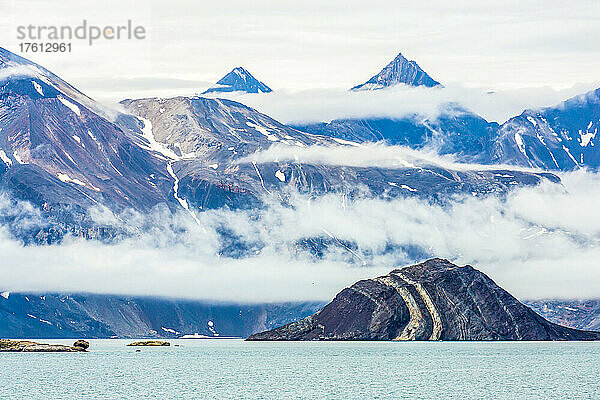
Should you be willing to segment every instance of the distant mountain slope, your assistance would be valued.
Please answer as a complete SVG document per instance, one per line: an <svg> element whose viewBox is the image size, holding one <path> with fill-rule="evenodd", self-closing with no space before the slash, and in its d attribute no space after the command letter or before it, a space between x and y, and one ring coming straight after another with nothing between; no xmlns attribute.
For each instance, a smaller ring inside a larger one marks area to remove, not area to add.
<svg viewBox="0 0 600 400"><path fill-rule="evenodd" d="M572 170L581 167L587 167L595 169L600 166L600 138L597 134L600 127L600 88L572 98L556 106L535 110L526 110L520 115L510 119L500 127L493 146L492 161L541 168L551 170Z"/></svg>
<svg viewBox="0 0 600 400"><path fill-rule="evenodd" d="M242 67L235 68L218 81L216 85L203 92L202 94L224 92L235 92L237 91L249 93L267 93L272 91L267 85L257 79L249 72Z"/></svg>
<svg viewBox="0 0 600 400"><path fill-rule="evenodd" d="M98 111L102 108L69 84L43 68L0 48L0 74L5 75L0 81L0 190L10 193L15 199L28 201L39 208L60 227L58 231L69 230L77 235L85 234L81 229L85 224L85 214L89 207L100 205L116 210L128 208L147 210L160 203L173 203L169 191L172 186L171 179L167 172L165 160L149 150L149 144L143 137L125 132ZM43 241L46 234L40 233L39 240ZM142 121L134 121L143 126Z"/></svg>
<svg viewBox="0 0 600 400"><path fill-rule="evenodd" d="M480 194L506 192L516 185L536 184L546 178L556 180L554 176L511 171L489 170L453 171L430 162L412 166L408 164L397 168L351 167L285 160L257 163L241 160L259 151L267 150L274 144L300 153L306 146L337 147L349 147L357 144L320 135L308 134L286 126L255 110L234 101L196 97L178 97L169 99L154 98L122 101L127 110L150 122L155 138L177 155L171 162L173 172L178 181L178 196L197 210L225 206L236 208L254 207L264 195L280 193L290 186L301 192L316 195L331 192L354 195L362 188L368 188L374 196L416 196L432 199L441 199L456 193Z"/></svg>
<svg viewBox="0 0 600 400"><path fill-rule="evenodd" d="M485 119L457 104L445 104L440 107L440 115L434 119L415 114L400 118L337 119L327 123L314 123L294 126L299 130L331 137L363 142L383 141L389 144L407 146L414 148L432 147L444 154L454 154L462 161L489 164L504 164L555 171L568 171L584 167L596 170L600 167L600 137L597 132L600 127L600 88L572 98L556 106L535 110L528 110L500 125Z"/></svg>
<svg viewBox="0 0 600 400"><path fill-rule="evenodd" d="M129 337L133 338L148 337L175 338L196 334L208 337L230 336L245 337L252 333L277 326L313 313L318 309L319 303L291 303L244 305L232 304L218 304L207 302L187 300L172 300L160 298L81 294L55 294L13 293L3 292L0 298L0 337L25 338L94 338Z"/></svg>
<svg viewBox="0 0 600 400"><path fill-rule="evenodd" d="M353 87L351 90L375 90L393 86L399 84L405 84L411 86L420 86L433 87L441 84L432 78L414 61L408 61L400 52L394 59L377 74L370 78L367 82Z"/></svg>
<svg viewBox="0 0 600 400"><path fill-rule="evenodd" d="M433 147L441 154L454 154L464 161L483 163L489 163L491 159L491 152L498 127L498 123L490 123L478 115L457 104L446 104L441 107L439 116L435 118L414 114L401 118L382 118L344 119L334 120L328 123L318 123L302 125L293 125L297 129L316 134L360 142L374 142L383 141L391 145L400 145L418 149Z"/></svg>
<svg viewBox="0 0 600 400"><path fill-rule="evenodd" d="M172 209L183 208L195 219L195 212L226 206L232 208L252 208L260 204L264 195L281 194L291 187L314 196L333 191L351 196L366 187L375 196L416 196L443 200L448 194L463 193L481 195L508 191L516 185L536 184L544 178L558 180L555 176L514 171L452 171L433 164L397 168L347 167L285 161L254 163L243 159L259 151L268 150L273 144L299 150L316 144L324 149L355 146L355 143L320 135L308 134L284 125L265 115L234 101L196 97L187 98L126 100L122 103L133 115L113 113L114 122L109 121L100 106L51 72L2 49L0 70L5 77L0 81L0 190L11 194L15 199L29 201L49 219L44 226L19 233L22 237L33 236L37 242L55 241L67 232L86 237L99 237L109 234L85 217L90 206L103 206L118 212L129 207L145 213L161 203Z"/></svg>
<svg viewBox="0 0 600 400"><path fill-rule="evenodd" d="M420 264L395 270L386 276L360 281L339 293L334 300L317 313L302 320L265 332L252 335L247 340L600 340L600 332L581 331L550 323L498 286L486 275L470 266L460 267L442 259L432 259Z"/></svg>
<svg viewBox="0 0 600 400"><path fill-rule="evenodd" d="M545 318L555 323L574 328L587 330L600 331L600 299L591 299L587 300L536 300L524 301L524 303L530 307L536 312Z"/></svg>

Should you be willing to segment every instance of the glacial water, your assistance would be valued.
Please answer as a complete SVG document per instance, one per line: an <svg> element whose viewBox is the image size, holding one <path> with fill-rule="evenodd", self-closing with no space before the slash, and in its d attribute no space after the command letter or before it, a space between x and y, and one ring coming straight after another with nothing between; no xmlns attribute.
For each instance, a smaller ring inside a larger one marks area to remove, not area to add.
<svg viewBox="0 0 600 400"><path fill-rule="evenodd" d="M172 347L140 348L125 347L127 340L92 340L89 353L0 353L0 399L303 399L397 399L408 398L433 399L600 399L600 343L534 342L471 342L467 343L449 342L416 343L382 342L304 342L272 343L222 339L218 340L171 340ZM72 343L72 340L45 340L54 343Z"/></svg>

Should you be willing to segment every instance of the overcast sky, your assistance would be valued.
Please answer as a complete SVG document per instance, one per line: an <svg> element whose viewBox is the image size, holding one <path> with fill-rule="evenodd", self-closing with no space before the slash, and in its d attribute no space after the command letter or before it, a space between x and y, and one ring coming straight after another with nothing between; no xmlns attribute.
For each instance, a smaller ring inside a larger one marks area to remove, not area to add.
<svg viewBox="0 0 600 400"><path fill-rule="evenodd" d="M460 1L360 1L339 0L317 1L194 1L188 0L150 1L110 0L83 2L71 0L50 1L0 0L0 36L3 40L2 46L19 53L16 27L20 25L78 25L85 17L90 25L122 25L129 19L147 29L147 39L140 41L104 41L90 46L76 41L71 54L28 54L27 57L49 68L93 97L102 98L136 97L154 92L160 94L167 89L175 94L200 90L236 66L244 66L274 89L299 90L322 88L347 88L364 81L378 71L399 52L416 61L435 79L444 83L496 89L510 89L543 86L559 89L599 81L600 2L596 0Z"/></svg>

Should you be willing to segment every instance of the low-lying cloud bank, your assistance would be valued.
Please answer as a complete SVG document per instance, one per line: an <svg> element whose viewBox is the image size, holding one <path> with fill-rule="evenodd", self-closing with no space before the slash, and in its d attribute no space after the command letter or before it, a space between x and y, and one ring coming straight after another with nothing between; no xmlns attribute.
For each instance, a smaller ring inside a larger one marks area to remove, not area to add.
<svg viewBox="0 0 600 400"><path fill-rule="evenodd" d="M213 210L198 214L201 224L197 225L183 214L174 215L158 210L148 217L131 212L116 217L105 210L95 210L94 217L104 224L123 227L134 233L132 237L113 244L71 238L52 246L24 246L11 238L6 229L0 230L1 277L0 290L21 291L55 291L167 296L239 302L310 300L328 300L344 287L359 279L383 274L394 268L431 256L444 257L460 264L470 264L489 274L495 281L520 298L540 298L545 297L582 298L599 297L600 217L596 204L600 204L600 176L585 172L563 174L563 185L545 183L537 187L517 189L504 198L490 197L483 199L468 197L454 200L447 205L434 204L415 198L384 199L365 196L353 200L332 194L312 199L290 192L289 205L272 198L267 208L250 211ZM312 248L322 242L330 244L320 257L315 256Z"/></svg>
<svg viewBox="0 0 600 400"><path fill-rule="evenodd" d="M523 171L531 171L540 172L538 170L510 165L494 164L477 164L460 162L453 154L439 155L434 145L416 150L406 146L388 145L382 142L372 143L356 143L344 140L334 139L346 145L336 147L315 145L307 147L301 147L277 144L271 145L268 149L254 153L239 160L238 163L247 163L292 162L315 165L358 167L396 168L412 168L434 166L457 171L488 170L500 170L505 169Z"/></svg>
<svg viewBox="0 0 600 400"><path fill-rule="evenodd" d="M523 110L554 106L569 98L599 87L599 82L577 85L567 89L558 90L548 87L543 87L496 91L480 88L471 88L456 84L449 84L442 88L412 87L401 85L384 90L368 91L350 91L343 89L316 89L296 92L281 90L266 94L220 93L208 96L232 99L254 108L284 123L297 123L328 122L335 119L381 117L399 118L417 113L434 119L446 103L459 103L488 120L501 123L514 116L521 114Z"/></svg>

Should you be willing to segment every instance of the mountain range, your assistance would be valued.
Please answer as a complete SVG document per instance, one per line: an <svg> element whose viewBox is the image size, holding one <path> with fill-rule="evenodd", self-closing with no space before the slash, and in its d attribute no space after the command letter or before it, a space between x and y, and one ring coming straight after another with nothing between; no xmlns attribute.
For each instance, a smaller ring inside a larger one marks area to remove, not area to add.
<svg viewBox="0 0 600 400"><path fill-rule="evenodd" d="M338 119L328 122L294 125L298 129L315 134L362 142L372 142L383 141L389 144L408 146L412 148L433 148L442 154L453 154L463 161L487 164L503 164L554 171L569 171L581 168L597 169L600 165L600 155L596 149L600 139L597 135L600 122L600 88L569 99L555 106L525 111L501 124L490 122L459 104L449 103L440 105L437 118L414 114L399 118L360 118ZM356 86L351 90L383 89L400 84L415 86L435 87L441 85L432 79L413 61L408 62L400 53L397 58L365 84Z"/></svg>
<svg viewBox="0 0 600 400"><path fill-rule="evenodd" d="M188 97L129 99L121 101L122 111L109 110L45 68L0 47L0 192L14 204L0 214L0 221L23 244L54 244L68 235L87 239L116 240L128 234L91 216L90 209L106 208L118 214L131 209L144 215L159 207L197 221L198 214L210 209L257 210L265 206L270 197L288 205L289 191L296 191L312 198L333 192L352 199L367 191L371 196L385 198L413 197L441 204L457 195L470 196L504 195L514 188L561 180L549 171L598 166L596 131L599 123L598 90L567 101L558 107L525 112L501 125L489 122L458 104L446 104L439 118L433 121L416 114L400 119L348 119L291 127L239 102L213 97L214 93L232 91L263 93L271 90L241 67L227 74L210 93L210 97L194 96ZM492 165L485 168L465 165L455 167L416 157L400 165L387 167L332 165L291 156L257 160L255 155L271 151L293 154L316 148L325 151L355 148L363 143L379 141L420 149L435 146L441 154L452 154L461 160ZM381 89L398 84L417 85L438 89L439 85L416 64L400 55L360 89ZM324 248L336 248L354 258L353 245L325 235L307 238L295 245L309 247L318 258ZM233 243L220 257L244 257L257 250L236 242L226 229L220 238ZM16 211L18 202L24 202L41 218L25 223L22 211ZM493 165L497 163L539 168L532 171ZM16 318L13 328L17 330L27 319ZM105 296L102 307L111 307L111 298ZM104 325L104 334L117 331ZM295 312L291 319L302 316Z"/></svg>
<svg viewBox="0 0 600 400"><path fill-rule="evenodd" d="M117 212L129 208L146 212L159 205L166 205L170 210L183 209L193 217L199 211L227 206L234 209L256 207L266 195L278 193L284 198L289 187L312 196L334 191L353 196L364 186L375 195L408 196L437 199L456 193L480 194L506 192L516 185L535 185L543 179L558 180L555 176L541 172L508 171L504 168L480 170L453 170L425 160L393 168L351 167L287 161L250 162L247 158L274 145L293 150L314 146L328 148L351 147L357 144L336 136L311 133L287 126L253 109L235 101L198 97L153 98L122 101L127 113L110 112L46 69L2 49L0 53L1 66L7 74L0 87L0 149L2 153L0 189L11 194L12 198L32 203L41 210L48 222L42 227L31 227L20 235L38 242L51 242L68 232L77 236L98 237L115 235L88 219L86 210L94 206L103 206ZM486 141L474 134L473 141L485 146ZM482 121L473 116L473 123L485 127Z"/></svg>

